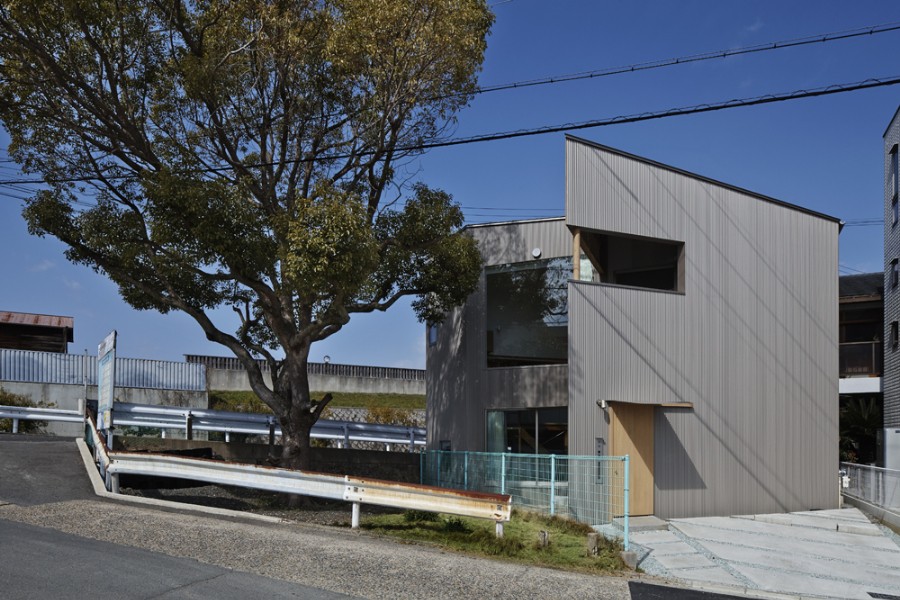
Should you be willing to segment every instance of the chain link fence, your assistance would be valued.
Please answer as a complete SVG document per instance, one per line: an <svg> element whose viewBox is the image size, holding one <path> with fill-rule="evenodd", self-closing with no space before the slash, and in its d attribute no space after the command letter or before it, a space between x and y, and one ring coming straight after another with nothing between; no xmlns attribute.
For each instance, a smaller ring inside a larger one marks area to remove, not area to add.
<svg viewBox="0 0 900 600"><path fill-rule="evenodd" d="M600 456L565 456L528 454L443 451L430 450L422 453L421 460L422 484L441 487L512 495L513 507L548 515L569 518L597 527L611 525L624 530L627 548L628 520L628 457Z"/></svg>

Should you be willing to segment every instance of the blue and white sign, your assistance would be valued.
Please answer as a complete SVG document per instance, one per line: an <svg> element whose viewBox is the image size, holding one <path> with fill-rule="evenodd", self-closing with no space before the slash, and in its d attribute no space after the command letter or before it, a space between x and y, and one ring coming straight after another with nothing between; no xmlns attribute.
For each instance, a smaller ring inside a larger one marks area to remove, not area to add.
<svg viewBox="0 0 900 600"><path fill-rule="evenodd" d="M114 399L115 358L116 337L117 333L114 329L98 346L98 421L97 426L99 430L109 430L112 426L112 410Z"/></svg>

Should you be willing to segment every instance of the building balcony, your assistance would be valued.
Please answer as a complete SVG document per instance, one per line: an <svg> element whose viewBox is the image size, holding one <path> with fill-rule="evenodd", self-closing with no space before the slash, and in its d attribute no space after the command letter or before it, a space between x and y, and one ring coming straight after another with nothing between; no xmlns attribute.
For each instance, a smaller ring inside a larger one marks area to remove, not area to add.
<svg viewBox="0 0 900 600"><path fill-rule="evenodd" d="M839 369L840 377L850 377L867 376L878 377L882 375L883 356L882 341L876 341L839 343Z"/></svg>

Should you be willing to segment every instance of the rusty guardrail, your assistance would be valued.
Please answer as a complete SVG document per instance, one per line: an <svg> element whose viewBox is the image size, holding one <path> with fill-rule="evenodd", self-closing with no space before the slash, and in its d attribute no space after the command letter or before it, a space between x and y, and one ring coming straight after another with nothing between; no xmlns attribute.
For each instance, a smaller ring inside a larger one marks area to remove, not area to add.
<svg viewBox="0 0 900 600"><path fill-rule="evenodd" d="M107 479L110 492L119 493L119 475L127 474L178 478L346 501L352 503L352 528L359 528L359 509L361 504L367 504L488 519L496 522L497 536L503 536L503 522L509 521L511 514L511 496L505 495L470 492L420 485L294 470L213 460L142 453L110 451L108 455Z"/></svg>

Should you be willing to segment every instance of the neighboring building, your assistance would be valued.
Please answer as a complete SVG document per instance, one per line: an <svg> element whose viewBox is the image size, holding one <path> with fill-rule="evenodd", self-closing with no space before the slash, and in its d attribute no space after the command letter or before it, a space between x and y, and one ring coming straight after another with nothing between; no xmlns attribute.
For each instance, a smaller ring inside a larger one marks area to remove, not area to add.
<svg viewBox="0 0 900 600"><path fill-rule="evenodd" d="M0 348L60 353L66 353L69 345L73 340L74 321L73 317L34 314L4 311L0 311Z"/></svg>
<svg viewBox="0 0 900 600"><path fill-rule="evenodd" d="M571 136L567 141L565 218L471 226L469 230L479 243L486 266L479 286L464 306L450 312L443 323L428 332L427 375L429 448L581 455L631 455L631 515L652 514L665 518L835 508L838 449L838 219ZM600 481L575 481L569 476L570 511L579 515L572 488L601 485Z"/></svg>
<svg viewBox="0 0 900 600"><path fill-rule="evenodd" d="M839 383L841 418L841 448L842 460L850 459L854 462L867 463L881 462L882 457L878 449L878 440L881 436L883 424L881 418L883 406L882 381L883 361L884 305L883 292L884 274L879 272L840 276L839 282Z"/></svg>
<svg viewBox="0 0 900 600"><path fill-rule="evenodd" d="M886 468L900 469L900 342L898 323L900 319L900 249L900 209L898 205L898 192L900 188L900 168L898 164L898 144L900 140L900 109L897 110L883 135L884 149L884 337L885 342L883 388L884 394L884 462Z"/></svg>

